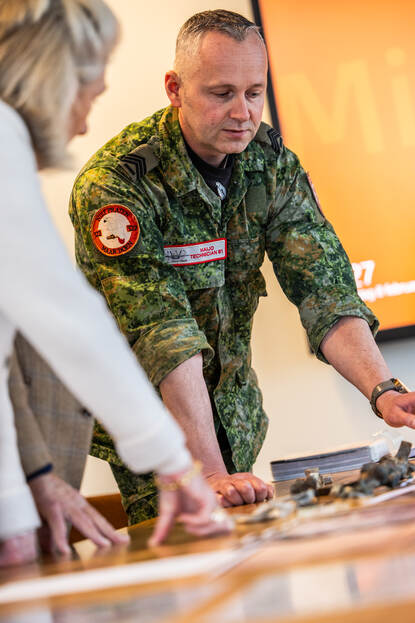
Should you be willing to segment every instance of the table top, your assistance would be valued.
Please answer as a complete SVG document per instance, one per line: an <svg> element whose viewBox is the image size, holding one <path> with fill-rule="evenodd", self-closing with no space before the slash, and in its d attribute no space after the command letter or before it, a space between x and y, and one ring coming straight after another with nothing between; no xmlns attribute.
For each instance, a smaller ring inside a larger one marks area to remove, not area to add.
<svg viewBox="0 0 415 623"><path fill-rule="evenodd" d="M165 544L151 550L145 545L154 525L154 519L128 529L131 539L130 546L97 551L89 540L78 543L71 559L58 561L46 558L37 564L18 569L0 571L0 623L80 623L94 621L125 623L135 621L154 623L161 621L209 623L213 621L234 623L278 621L296 623L390 622L392 615L400 623L415 620L415 493L408 494L371 507L358 508L332 517L293 523L287 530L284 538L280 538L281 524L276 520L254 524L238 524L235 533L230 536L198 540L186 534L180 525L176 525ZM231 509L231 513L250 513L254 505ZM351 480L355 474L336 475L336 480ZM71 591L65 589L65 581L75 582ZM289 483L278 488L278 494L284 494ZM9 597L5 596L6 589L11 589Z"/></svg>

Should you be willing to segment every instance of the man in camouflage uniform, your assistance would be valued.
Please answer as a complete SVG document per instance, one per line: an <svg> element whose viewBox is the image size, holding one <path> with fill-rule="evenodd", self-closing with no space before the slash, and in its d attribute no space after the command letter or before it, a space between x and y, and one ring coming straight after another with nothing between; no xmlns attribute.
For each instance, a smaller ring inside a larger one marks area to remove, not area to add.
<svg viewBox="0 0 415 623"><path fill-rule="evenodd" d="M131 124L95 154L78 176L72 193L70 213L75 229L77 262L92 285L102 293L143 368L186 433L191 453L203 461L205 475L225 506L263 500L271 493L265 484L250 473L268 428L256 377L251 365L250 343L253 317L259 297L267 294L260 269L266 251L285 294L297 306L313 352L323 361L328 361L368 396L374 385L390 375L370 333L378 328L375 317L358 296L350 263L332 228L320 211L313 189L296 156L284 146L278 132L261 122L266 84L267 62L265 48L257 27L241 16L225 11L207 11L189 19L178 36L175 69L166 75L166 90L172 105L137 123ZM119 485L131 523L154 515L154 486L149 475L136 477L121 464L105 431L97 427L91 453L109 461Z"/></svg>

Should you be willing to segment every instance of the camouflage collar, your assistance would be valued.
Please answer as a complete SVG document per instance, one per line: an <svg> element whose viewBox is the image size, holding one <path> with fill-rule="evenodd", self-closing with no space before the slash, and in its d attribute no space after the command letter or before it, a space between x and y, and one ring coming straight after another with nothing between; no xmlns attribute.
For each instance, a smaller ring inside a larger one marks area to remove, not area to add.
<svg viewBox="0 0 415 623"><path fill-rule="evenodd" d="M198 174L189 157L187 152L180 127L178 117L178 109L170 106L165 109L159 123L160 149L160 155L159 153L161 168L166 182L172 189L177 196L182 196L191 192L198 187Z"/></svg>
<svg viewBox="0 0 415 623"><path fill-rule="evenodd" d="M245 171L253 172L260 171L264 171L264 156L263 151L259 144L255 139L250 142L245 150L239 156L243 163L243 167Z"/></svg>
<svg viewBox="0 0 415 623"><path fill-rule="evenodd" d="M178 109L170 106L164 110L159 123L160 151L158 155L166 183L171 187L177 197L183 196L197 189L201 195L206 194L202 178L192 163L188 155L183 138L178 117ZM239 164L243 171L264 171L264 164L259 145L252 141L241 154L236 155L235 165Z"/></svg>

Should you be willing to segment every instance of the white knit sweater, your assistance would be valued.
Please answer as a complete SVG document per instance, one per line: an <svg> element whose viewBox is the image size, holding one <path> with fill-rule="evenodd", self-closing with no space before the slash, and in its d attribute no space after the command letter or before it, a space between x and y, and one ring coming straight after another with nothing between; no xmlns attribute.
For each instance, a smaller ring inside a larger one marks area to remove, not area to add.
<svg viewBox="0 0 415 623"><path fill-rule="evenodd" d="M5 103L0 101L0 203L1 209L0 232L0 540L33 528L38 524L37 513L21 468L17 449L12 410L7 389L7 362L16 329L20 330L52 367L65 384L111 433L121 458L135 472L157 471L161 473L172 473L188 466L190 459L181 430L161 403L107 309L101 296L94 291L79 272L74 269L48 214L41 192L35 158L27 128L19 115Z"/></svg>

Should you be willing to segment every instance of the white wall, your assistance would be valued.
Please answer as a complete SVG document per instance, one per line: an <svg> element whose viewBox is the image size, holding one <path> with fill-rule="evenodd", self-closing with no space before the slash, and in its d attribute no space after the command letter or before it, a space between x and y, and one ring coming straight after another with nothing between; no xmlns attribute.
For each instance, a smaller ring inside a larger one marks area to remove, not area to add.
<svg viewBox="0 0 415 623"><path fill-rule="evenodd" d="M263 390L265 407L271 421L268 435L255 467L256 474L269 479L269 460L294 452L306 452L325 447L365 439L380 428L382 423L372 413L365 399L329 367L319 362L310 355L296 309L286 300L274 278L271 265L267 261L263 269L267 280L269 296L261 302L254 324L253 361ZM74 159L73 170L45 175L44 187L54 219L71 253L73 248L72 228L67 215L67 203L75 174L94 151L131 121L137 121L167 104L163 86L163 77L166 70L171 68L176 34L182 23L196 11L220 7L252 16L249 0L223 0L219 3L199 0L160 0L156 3L139 0L107 0L121 20L123 33L122 41L114 56L107 75L108 90L97 103L90 118L90 133L85 137L78 137L72 144ZM415 343L413 339L386 345L382 350L394 374L415 388L415 363L412 354ZM114 489L114 481L107 465L96 459L89 459L82 491L88 495L107 492ZM405 437L415 441L415 433L405 432ZM270 121L267 112L264 119Z"/></svg>

